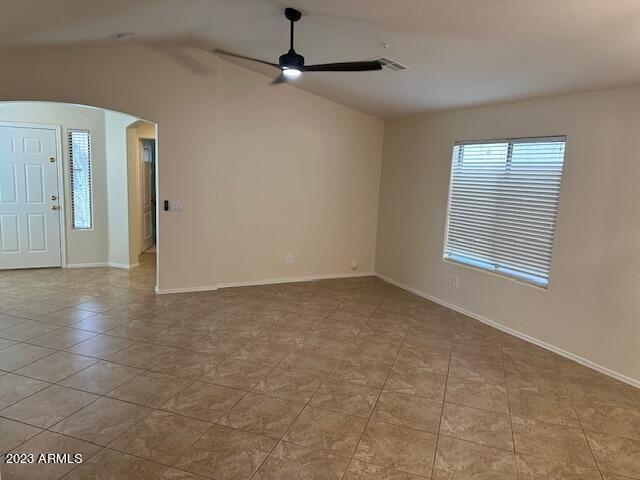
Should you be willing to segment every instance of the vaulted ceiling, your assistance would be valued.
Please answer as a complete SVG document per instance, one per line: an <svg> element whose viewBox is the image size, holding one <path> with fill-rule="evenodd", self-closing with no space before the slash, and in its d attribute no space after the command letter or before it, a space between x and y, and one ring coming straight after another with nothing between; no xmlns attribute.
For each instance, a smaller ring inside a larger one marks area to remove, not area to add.
<svg viewBox="0 0 640 480"><path fill-rule="evenodd" d="M27 0L4 2L0 19L0 48L27 48L36 46L115 42L111 35L122 32L135 32L134 42L172 41L217 47L275 62L288 49L288 25L281 14L285 5L301 9L304 15L296 27L296 49L311 63L372 59L382 54L410 67L400 72L334 73L309 73L296 82L299 87L383 118L423 111L439 110L640 83L640 0L291 0L286 2L270 0ZM276 73L252 64L242 64L271 75Z"/></svg>

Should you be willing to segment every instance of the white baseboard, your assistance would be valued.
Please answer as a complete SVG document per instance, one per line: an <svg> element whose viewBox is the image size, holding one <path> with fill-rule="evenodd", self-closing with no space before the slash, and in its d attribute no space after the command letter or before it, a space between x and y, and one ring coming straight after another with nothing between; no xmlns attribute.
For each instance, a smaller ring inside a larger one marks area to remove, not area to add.
<svg viewBox="0 0 640 480"><path fill-rule="evenodd" d="M188 293L208 291L218 290L217 284L212 286L190 287L181 288L165 289L160 289L156 286L154 291L158 294L167 294L184 293Z"/></svg>
<svg viewBox="0 0 640 480"><path fill-rule="evenodd" d="M227 288L247 286L251 286L286 283L304 282L330 279L353 278L371 276L375 276L375 273L362 273L358 272L356 273L343 273L294 277L282 277L250 281L236 282L222 283L218 284L218 288Z"/></svg>
<svg viewBox="0 0 640 480"><path fill-rule="evenodd" d="M480 315L437 298L401 283L383 274L375 273L377 277L387 282L421 297L434 302L470 317L504 332L548 350L620 381L640 389L640 381L610 369L585 358L523 333L506 326Z"/></svg>
<svg viewBox="0 0 640 480"><path fill-rule="evenodd" d="M252 286L287 283L313 281L329 279L350 278L364 277L371 276L375 276L375 274L370 272L364 273L346 273L319 275L295 277L282 277L250 281L221 283L214 286L192 287L168 289L158 289L156 286L156 293L160 294L183 293L209 291L225 288L230 288L248 286Z"/></svg>
<svg viewBox="0 0 640 480"><path fill-rule="evenodd" d="M130 269L135 268L140 266L140 264L139 263L131 264L125 264L109 262L108 265L109 267L116 268Z"/></svg>
<svg viewBox="0 0 640 480"><path fill-rule="evenodd" d="M105 267L120 268L129 269L137 267L141 264L138 263L130 265L110 262L94 262L92 263L83 263L67 264L62 268L88 268Z"/></svg>
<svg viewBox="0 0 640 480"><path fill-rule="evenodd" d="M67 264L62 268L88 268L105 267L109 266L109 264L105 262L98 262L96 263L83 263Z"/></svg>

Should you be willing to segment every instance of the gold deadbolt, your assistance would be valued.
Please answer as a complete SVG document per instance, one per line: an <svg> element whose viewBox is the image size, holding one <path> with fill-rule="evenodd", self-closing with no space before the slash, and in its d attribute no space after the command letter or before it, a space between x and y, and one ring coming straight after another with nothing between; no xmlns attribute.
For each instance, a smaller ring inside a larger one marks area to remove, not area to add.
<svg viewBox="0 0 640 480"><path fill-rule="evenodd" d="M58 196L57 198L57 195L53 194L55 195L51 195L51 200L57 200Z"/></svg>
<svg viewBox="0 0 640 480"><path fill-rule="evenodd" d="M55 157L50 157L50 163L55 163Z"/></svg>

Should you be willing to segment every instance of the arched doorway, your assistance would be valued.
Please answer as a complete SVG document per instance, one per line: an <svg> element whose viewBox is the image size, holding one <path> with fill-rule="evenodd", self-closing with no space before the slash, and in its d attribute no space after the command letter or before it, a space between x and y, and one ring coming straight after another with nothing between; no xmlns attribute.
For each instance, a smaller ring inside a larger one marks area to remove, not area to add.
<svg viewBox="0 0 640 480"><path fill-rule="evenodd" d="M157 285L156 248L151 248L147 234L147 249L153 252L153 262L149 259L151 253L143 254L143 236L157 225L157 208L151 207L152 193L157 190L157 175L153 175L153 185L149 184L151 177L141 177L150 170L142 162L153 162L154 174L157 157L157 124L132 115L90 106L53 102L13 102L0 102L0 168L3 185L0 189L0 269L51 267L75 268L84 267L104 267L133 269L142 264L153 275L153 288ZM142 140L152 143L153 151L144 150Z"/></svg>

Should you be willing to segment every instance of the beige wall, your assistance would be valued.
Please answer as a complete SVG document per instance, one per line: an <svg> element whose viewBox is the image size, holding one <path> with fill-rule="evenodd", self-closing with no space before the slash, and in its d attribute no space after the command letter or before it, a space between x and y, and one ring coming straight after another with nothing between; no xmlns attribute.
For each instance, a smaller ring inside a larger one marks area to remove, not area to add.
<svg viewBox="0 0 640 480"><path fill-rule="evenodd" d="M64 187L66 230L65 228L67 263L72 265L103 264L108 261L108 219L107 196L107 168L105 138L105 118L103 110L78 106L40 102L0 102L0 121L52 124L61 127L63 157ZM92 175L93 185L93 229L84 231L72 229L69 183L69 157L67 135L68 129L85 129L91 132Z"/></svg>
<svg viewBox="0 0 640 480"><path fill-rule="evenodd" d="M127 136L127 127L138 120L130 115L117 112L105 111L105 130L107 161L108 208L109 222L109 265L123 267L137 266L137 259L130 259L130 224L135 220L130 218L129 203L128 161Z"/></svg>
<svg viewBox="0 0 640 480"><path fill-rule="evenodd" d="M379 273L442 301L491 320L640 382L640 204L637 185L640 178L640 144L634 140L640 131L640 88L631 88L406 118L388 122L385 129L376 268ZM484 139L546 135L567 135L566 153L549 287L547 291L494 275L444 262L442 258L452 146L455 140ZM460 276L460 288L451 288L451 276Z"/></svg>
<svg viewBox="0 0 640 480"><path fill-rule="evenodd" d="M219 143L220 160L219 173L219 242L221 283L230 283L278 278L355 273L373 273L374 267L383 124L380 120L295 88L268 85L266 79L225 61L220 68ZM293 254L294 263L284 263L287 253ZM354 271L350 267L355 259L360 267Z"/></svg>
<svg viewBox="0 0 640 480"><path fill-rule="evenodd" d="M219 284L284 277L351 273L350 262L357 258L362 272L372 271L375 246L376 213L382 122L325 99L286 86L270 87L268 78L223 62L208 54L169 47L151 47L131 44L120 46L88 47L0 52L0 62L6 66L0 79L0 100L49 100L94 105L131 114L158 123L158 198L182 202L183 212L161 212L158 220L159 286L162 291L210 288ZM287 131L299 150L283 156ZM285 266L284 253L294 253L297 262ZM267 175L269 162L277 169L278 177ZM256 242L256 236L263 236L265 243ZM296 103L287 106L287 97Z"/></svg>

